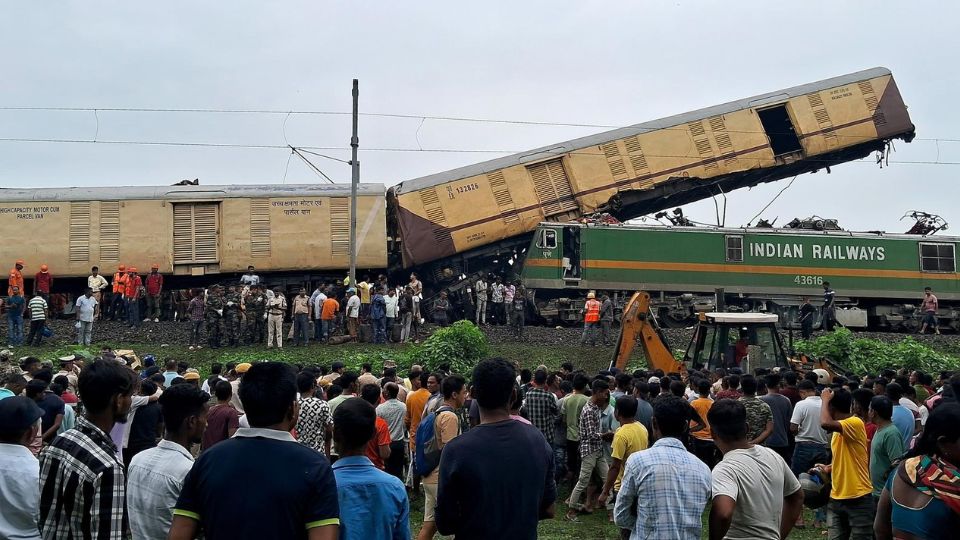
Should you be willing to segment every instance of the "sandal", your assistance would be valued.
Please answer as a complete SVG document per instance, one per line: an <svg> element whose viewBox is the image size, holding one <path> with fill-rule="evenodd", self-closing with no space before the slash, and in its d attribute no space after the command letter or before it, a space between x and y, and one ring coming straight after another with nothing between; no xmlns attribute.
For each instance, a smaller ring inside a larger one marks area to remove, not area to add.
<svg viewBox="0 0 960 540"><path fill-rule="evenodd" d="M579 523L582 521L575 515L571 516L570 514L565 514L565 519L568 521L575 523Z"/></svg>

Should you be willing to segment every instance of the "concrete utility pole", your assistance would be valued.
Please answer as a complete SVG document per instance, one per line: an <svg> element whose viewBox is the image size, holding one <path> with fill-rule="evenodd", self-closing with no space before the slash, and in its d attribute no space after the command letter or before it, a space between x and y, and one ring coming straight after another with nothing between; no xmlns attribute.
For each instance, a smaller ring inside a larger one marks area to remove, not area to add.
<svg viewBox="0 0 960 540"><path fill-rule="evenodd" d="M349 273L350 283L350 287L356 287L356 269L357 247L356 233L357 219L357 195L360 178L360 164L358 160L358 148L359 144L358 133L358 98L359 94L358 85L358 80L354 78L352 90L353 101L352 120L352 135L351 140L352 154L351 165L352 171L350 217L350 268Z"/></svg>

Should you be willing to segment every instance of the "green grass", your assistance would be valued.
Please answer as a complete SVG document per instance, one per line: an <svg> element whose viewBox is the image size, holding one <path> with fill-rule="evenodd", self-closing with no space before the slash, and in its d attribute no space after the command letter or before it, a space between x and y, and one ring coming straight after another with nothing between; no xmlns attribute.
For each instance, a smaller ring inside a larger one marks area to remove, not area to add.
<svg viewBox="0 0 960 540"><path fill-rule="evenodd" d="M131 349L142 359L145 354L153 354L162 368L162 362L168 359L182 360L197 368L204 375L208 375L211 363L250 362L268 360L304 365L329 365L335 361L346 361L360 354L371 354L385 359L395 355L399 356L408 351L411 344L376 345L361 343L347 343L339 345L309 345L305 347L285 347L281 350L247 346L232 348L190 350L186 347L177 345L164 347L156 345L114 342L109 344L116 350ZM490 344L490 354L519 362L523 367L534 368L541 363L555 370L565 361L572 362L575 366L594 373L609 366L611 349L575 346L551 346L523 343ZM29 354L44 360L51 360L78 351L97 353L101 344L97 344L88 350L74 345L59 346L23 347L16 350L17 355Z"/></svg>
<svg viewBox="0 0 960 540"><path fill-rule="evenodd" d="M598 510L589 515L579 515L580 523L568 522L564 517L566 506L558 502L555 518L541 521L538 527L538 538L542 540L619 540L618 529L613 523L608 522L606 510ZM410 518L411 530L415 539L422 525L424 499L422 493L411 497L411 507ZM818 540L823 538L822 529L814 529L808 526L804 529L794 529L788 538L803 540ZM709 505L703 513L702 539L708 538L708 525ZM569 493L569 488L561 486L559 496L559 501L563 501ZM813 520L813 513L808 510L804 510L804 519L809 525Z"/></svg>

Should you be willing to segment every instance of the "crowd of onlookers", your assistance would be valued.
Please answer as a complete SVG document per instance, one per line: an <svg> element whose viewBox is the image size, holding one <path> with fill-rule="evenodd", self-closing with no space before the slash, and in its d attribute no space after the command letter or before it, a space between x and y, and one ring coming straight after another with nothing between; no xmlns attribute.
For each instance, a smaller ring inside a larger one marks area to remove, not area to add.
<svg viewBox="0 0 960 540"><path fill-rule="evenodd" d="M52 291L54 278L45 264L33 279L33 294L28 300L22 272L24 261L18 260L8 276L8 295L0 304L6 316L8 346L39 345L54 334L47 320L61 316L75 318L76 343L90 346L94 340L94 327L102 320L118 321L136 331L145 323L165 321L188 322L189 348L259 345L282 348L286 342L295 346L353 340L377 343L418 342L424 331L422 326L428 322L444 327L457 320L468 319L480 324L511 325L518 337L523 337L528 300L526 291L518 282L506 284L500 276L481 276L451 297L445 290L428 298L416 273L411 274L406 284L390 283L386 275L366 276L354 284L349 278L321 281L310 289L268 286L251 265L238 281L190 289L168 289L156 263L144 277L136 267L119 265L111 280L101 274L98 267L92 267L85 289L76 295Z"/></svg>
<svg viewBox="0 0 960 540"><path fill-rule="evenodd" d="M57 368L29 356L18 363L0 354L0 536L18 538L302 538L411 538L410 501L424 500L419 539L450 533L459 538L536 538L538 520L552 518L579 522L585 513L604 512L624 538L731 538L783 538L795 527L826 527L831 538L948 538L960 520L960 375L889 371L861 378L851 374L729 371L674 373L609 370L590 375L566 362L556 372L540 365L533 371L496 357L482 362L466 376L449 372L449 366L412 366L401 375L389 360L378 373L367 363L354 373L338 361L329 366L296 366L271 362L213 365L205 376L181 361L120 356L106 348L91 363L72 356L59 359ZM803 505L815 510L813 524L803 521ZM566 485L561 511L555 511L559 487ZM709 508L706 532L701 516Z"/></svg>

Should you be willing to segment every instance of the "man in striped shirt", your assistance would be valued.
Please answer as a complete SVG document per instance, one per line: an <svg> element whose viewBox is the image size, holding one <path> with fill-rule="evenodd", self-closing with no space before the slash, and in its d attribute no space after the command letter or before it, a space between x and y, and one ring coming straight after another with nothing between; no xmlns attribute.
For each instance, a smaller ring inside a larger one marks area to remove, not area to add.
<svg viewBox="0 0 960 540"><path fill-rule="evenodd" d="M27 307L31 315L30 331L27 340L27 345L33 345L40 346L42 338L42 331L45 325L48 305L45 299L40 295L35 295L29 302Z"/></svg>
<svg viewBox="0 0 960 540"><path fill-rule="evenodd" d="M70 539L79 538L122 539L127 528L127 516L125 506L125 477L122 465L117 456L118 451L109 434L114 424L126 422L135 386L136 374L123 365L113 361L100 359L93 362L79 374L78 389L86 410L84 416L77 418L75 429L68 430L59 436L40 453L40 530L44 539Z"/></svg>

